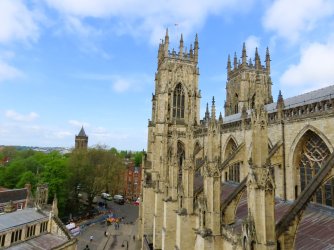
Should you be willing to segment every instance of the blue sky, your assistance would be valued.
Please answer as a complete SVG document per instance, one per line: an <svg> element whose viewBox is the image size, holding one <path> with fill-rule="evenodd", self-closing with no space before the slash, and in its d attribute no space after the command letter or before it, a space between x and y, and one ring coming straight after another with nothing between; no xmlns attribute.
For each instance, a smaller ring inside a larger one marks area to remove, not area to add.
<svg viewBox="0 0 334 250"><path fill-rule="evenodd" d="M74 137L83 125L89 137L89 145L102 144L120 149L139 150L146 149L147 127L151 109L151 95L154 90L154 77L157 67L157 50L160 39L164 37L165 29L168 28L173 48L178 48L178 40L183 32L185 46L189 47L198 32L199 39L199 58L200 78L199 85L202 92L201 111L203 116L205 105L215 96L218 113L222 111L225 99L226 65L228 54L240 56L243 42L246 42L248 57L254 57L255 47L259 47L260 56L263 62L266 46L270 48L274 101L280 88L285 98L330 85L334 83L334 1L329 0L186 0L55 0L0 0L0 145L59 146L73 147Z"/></svg>

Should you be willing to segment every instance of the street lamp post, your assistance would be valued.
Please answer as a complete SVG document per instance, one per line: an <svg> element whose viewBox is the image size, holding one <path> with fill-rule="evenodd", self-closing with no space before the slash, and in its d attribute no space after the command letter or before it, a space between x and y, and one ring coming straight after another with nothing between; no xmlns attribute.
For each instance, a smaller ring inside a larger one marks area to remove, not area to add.
<svg viewBox="0 0 334 250"><path fill-rule="evenodd" d="M126 242L126 250L128 250L128 248L129 244L127 240L124 240L122 244L122 247L125 247L124 242Z"/></svg>

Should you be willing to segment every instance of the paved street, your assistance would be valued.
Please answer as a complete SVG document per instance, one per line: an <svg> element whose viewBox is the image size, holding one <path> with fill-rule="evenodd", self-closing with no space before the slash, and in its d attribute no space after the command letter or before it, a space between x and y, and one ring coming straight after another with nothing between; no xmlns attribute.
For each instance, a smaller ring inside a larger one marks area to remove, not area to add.
<svg viewBox="0 0 334 250"><path fill-rule="evenodd" d="M84 229L78 237L78 250L84 249L87 244L91 250L100 249L126 249L128 243L128 250L135 250L135 242L133 239L133 235L135 235L136 229L136 220L138 217L138 207L131 204L118 205L111 201L108 201L108 208L112 210L116 217L124 217L123 223L120 223L120 227L117 231L113 225L108 226L104 223L97 223L89 226ZM104 234L106 230L109 233L107 238ZM93 236L93 240L94 241L90 242L90 238L91 234ZM121 247L123 243L124 247Z"/></svg>

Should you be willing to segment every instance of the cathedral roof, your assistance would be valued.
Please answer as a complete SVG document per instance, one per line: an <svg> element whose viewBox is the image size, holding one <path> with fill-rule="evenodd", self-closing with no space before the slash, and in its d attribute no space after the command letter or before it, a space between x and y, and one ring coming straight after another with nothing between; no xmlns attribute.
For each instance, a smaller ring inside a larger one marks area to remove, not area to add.
<svg viewBox="0 0 334 250"><path fill-rule="evenodd" d="M334 85L333 85L326 87L322 88L289 98L284 99L285 110L286 109L287 109L305 105L326 100L333 98L334 98ZM270 113L277 110L276 109L277 103L273 103L266 105L267 111Z"/></svg>
<svg viewBox="0 0 334 250"><path fill-rule="evenodd" d="M326 87L312 91L299 95L292 97L284 99L284 109L288 109L297 107L313 103L331 99L334 98L334 85L333 85ZM241 113L236 113L238 114L235 114L224 117L223 121L224 125L226 123L230 123L241 120ZM268 113L272 113L277 111L277 103L275 102L276 103L271 103L266 105L266 109ZM248 117L250 117L251 111L252 110L247 110Z"/></svg>
<svg viewBox="0 0 334 250"><path fill-rule="evenodd" d="M82 127L78 135L79 136L83 137L87 137L86 133L85 132L83 126Z"/></svg>

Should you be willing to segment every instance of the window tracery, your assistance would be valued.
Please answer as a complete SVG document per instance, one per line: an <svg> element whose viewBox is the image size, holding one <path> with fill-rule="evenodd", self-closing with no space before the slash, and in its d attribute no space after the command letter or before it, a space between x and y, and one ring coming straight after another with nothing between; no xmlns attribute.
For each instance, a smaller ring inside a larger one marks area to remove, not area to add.
<svg viewBox="0 0 334 250"><path fill-rule="evenodd" d="M322 164L330 154L330 152L325 143L320 137L313 132L309 131L305 135L305 140L302 146L300 160L299 164L300 170L300 181L301 191L303 191L307 185L318 172ZM334 207L334 198L333 200L334 192L334 177L328 181L318 189L312 199L312 201L321 204Z"/></svg>
<svg viewBox="0 0 334 250"><path fill-rule="evenodd" d="M235 162L237 163L234 163L228 167L228 172L226 172L225 178L227 181L240 182L240 167L241 163L239 162ZM227 159L236 149L237 151L237 146L233 139L231 138L228 143L226 147L225 154L225 159Z"/></svg>
<svg viewBox="0 0 334 250"><path fill-rule="evenodd" d="M183 119L184 117L184 116L185 96L183 88L181 83L178 83L174 90L173 97L173 118Z"/></svg>

